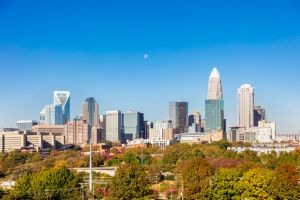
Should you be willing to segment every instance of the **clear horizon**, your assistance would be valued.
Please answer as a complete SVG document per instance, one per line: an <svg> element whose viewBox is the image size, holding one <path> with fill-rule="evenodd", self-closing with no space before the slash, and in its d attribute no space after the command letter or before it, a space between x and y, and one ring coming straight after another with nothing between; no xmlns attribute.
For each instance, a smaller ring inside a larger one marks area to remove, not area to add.
<svg viewBox="0 0 300 200"><path fill-rule="evenodd" d="M38 119L39 113L45 105L53 103L53 90L67 90L71 92L71 117L81 114L84 99L93 96L99 104L101 115L107 110L119 110L124 111L133 110L145 113L146 121L168 120L168 101L188 101L189 111L198 110L204 117L204 107L207 94L209 76L213 67L217 67L221 75L225 106L225 116L228 128L237 124L237 89L243 84L247 83L254 87L255 105L263 105L266 109L268 121L276 121L279 132L294 132L300 130L300 106L296 104L300 99L299 87L300 83L300 3L295 0L281 1L232 1L228 2L218 1L205 2L191 1L140 1L134 0L129 2L117 1L106 2L90 1L84 4L74 1L28 1L24 2L3 0L0 4L0 71L2 83L0 85L0 127L14 127L17 120Z"/></svg>

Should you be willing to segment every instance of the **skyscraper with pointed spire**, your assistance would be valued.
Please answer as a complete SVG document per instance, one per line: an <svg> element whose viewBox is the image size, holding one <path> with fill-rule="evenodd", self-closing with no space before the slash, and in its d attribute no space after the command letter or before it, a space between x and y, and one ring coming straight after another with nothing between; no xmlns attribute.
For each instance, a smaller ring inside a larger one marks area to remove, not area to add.
<svg viewBox="0 0 300 200"><path fill-rule="evenodd" d="M207 99L210 100L218 100L223 99L222 87L221 78L219 73L217 69L218 68L213 68L212 72L211 73L209 78L208 89L208 95Z"/></svg>
<svg viewBox="0 0 300 200"><path fill-rule="evenodd" d="M217 68L213 68L213 69L209 77L208 88L208 93L207 98L205 102L205 114L206 126L205 128L206 132L216 131L220 131L225 130L224 123L224 103L223 98L222 87L221 78Z"/></svg>

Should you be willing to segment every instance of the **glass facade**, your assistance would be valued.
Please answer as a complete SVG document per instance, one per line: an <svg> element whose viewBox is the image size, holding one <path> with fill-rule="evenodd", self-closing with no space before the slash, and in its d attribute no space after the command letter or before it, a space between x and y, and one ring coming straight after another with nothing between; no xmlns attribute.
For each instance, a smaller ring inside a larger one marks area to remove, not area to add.
<svg viewBox="0 0 300 200"><path fill-rule="evenodd" d="M205 112L206 122L205 120L206 126L206 130L207 132L215 130L224 130L224 102L223 100L219 100L215 99L217 100L206 100L205 103Z"/></svg>
<svg viewBox="0 0 300 200"><path fill-rule="evenodd" d="M17 129L21 130L22 131L30 131L32 130L32 126L39 124L36 122L38 121L30 120L21 120L16 122Z"/></svg>
<svg viewBox="0 0 300 200"><path fill-rule="evenodd" d="M266 119L265 114L266 116L265 108L262 106L254 106L254 126L257 127L259 123L259 121L265 120Z"/></svg>
<svg viewBox="0 0 300 200"><path fill-rule="evenodd" d="M124 139L125 141L130 140L128 141L135 139L144 138L145 131L144 128L144 114L142 113L130 111L128 112L123 114L123 129Z"/></svg>
<svg viewBox="0 0 300 200"><path fill-rule="evenodd" d="M57 105L62 105L63 119L63 124L66 124L69 120L70 122L70 92L68 91L54 91L54 104Z"/></svg>
<svg viewBox="0 0 300 200"><path fill-rule="evenodd" d="M63 121L63 114L62 105L59 105L51 104L46 106L45 106L44 110L45 112L45 116L44 114L45 119L44 123L48 125L60 125L64 124Z"/></svg>
<svg viewBox="0 0 300 200"><path fill-rule="evenodd" d="M92 97L86 99L84 104L83 105L83 120L85 120L87 124L89 124L91 126L99 127L99 106L95 99Z"/></svg>
<svg viewBox="0 0 300 200"><path fill-rule="evenodd" d="M173 128L174 128L176 133L183 133L186 131L188 123L188 102L170 102L169 105L169 120L171 120L173 124Z"/></svg>

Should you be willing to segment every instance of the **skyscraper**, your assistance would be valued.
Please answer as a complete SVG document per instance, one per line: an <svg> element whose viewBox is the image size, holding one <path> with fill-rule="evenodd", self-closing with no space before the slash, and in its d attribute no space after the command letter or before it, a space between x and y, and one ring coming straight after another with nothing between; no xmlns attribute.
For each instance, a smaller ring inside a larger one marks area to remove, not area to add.
<svg viewBox="0 0 300 200"><path fill-rule="evenodd" d="M173 125L174 130L175 128L175 133L182 133L186 132L188 123L188 102L170 102L169 105L169 120L171 120Z"/></svg>
<svg viewBox="0 0 300 200"><path fill-rule="evenodd" d="M205 128L207 132L213 131L217 131L224 130L224 101L222 100L217 100L211 99L213 100L206 100L205 103L205 111L206 109L205 116L206 114Z"/></svg>
<svg viewBox="0 0 300 200"><path fill-rule="evenodd" d="M257 127L259 123L259 121L262 121L266 119L266 112L264 107L262 106L254 106L254 126Z"/></svg>
<svg viewBox="0 0 300 200"><path fill-rule="evenodd" d="M121 111L117 110L115 111L106 111L106 122L105 120L106 126L106 140L113 142L121 142L122 140L122 120Z"/></svg>
<svg viewBox="0 0 300 200"><path fill-rule="evenodd" d="M144 115L143 113L131 111L128 111L121 116L123 116L123 120L124 136L125 137L124 140L131 140L135 139L144 138Z"/></svg>
<svg viewBox="0 0 300 200"><path fill-rule="evenodd" d="M40 113L40 122L41 124L54 125L62 125L63 123L63 116L62 105L59 105L52 104L45 106L43 110Z"/></svg>
<svg viewBox="0 0 300 200"><path fill-rule="evenodd" d="M69 120L70 122L70 92L68 91L54 91L54 104L56 105L60 104L62 105L63 117L63 123L66 124Z"/></svg>
<svg viewBox="0 0 300 200"><path fill-rule="evenodd" d="M213 68L212 72L211 73L209 78L208 89L208 95L207 99L210 100L223 99L222 87L221 78L219 73L217 69L218 68Z"/></svg>
<svg viewBox="0 0 300 200"><path fill-rule="evenodd" d="M199 112L193 111L195 112L191 112L193 113L189 115L188 122L189 130L191 126L192 127L194 128L192 130L195 132L201 132L201 117L200 112Z"/></svg>
<svg viewBox="0 0 300 200"><path fill-rule="evenodd" d="M90 97L86 99L83 105L83 120L85 120L87 124L88 124L93 127L98 127L99 125L99 106L95 99L96 98Z"/></svg>
<svg viewBox="0 0 300 200"><path fill-rule="evenodd" d="M208 89L208 94L207 99L205 102L205 128L207 132L219 130L225 130L224 123L224 103L223 99L222 86L220 74L216 68L213 68L209 78Z"/></svg>
<svg viewBox="0 0 300 200"><path fill-rule="evenodd" d="M237 122L239 127L241 127L250 128L254 126L254 89L251 85L247 84L243 84L238 90L238 113Z"/></svg>

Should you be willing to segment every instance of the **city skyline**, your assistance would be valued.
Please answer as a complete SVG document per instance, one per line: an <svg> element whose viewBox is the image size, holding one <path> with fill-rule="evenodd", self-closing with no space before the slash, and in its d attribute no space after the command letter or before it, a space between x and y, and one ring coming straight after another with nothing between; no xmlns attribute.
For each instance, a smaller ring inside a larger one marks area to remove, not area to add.
<svg viewBox="0 0 300 200"><path fill-rule="evenodd" d="M219 1L217 5L213 3L184 3L178 0L172 4L172 9L168 9L171 1L162 2L154 1L145 6L136 1L129 5L123 2L115 4L108 3L80 4L74 3L70 5L66 3L60 4L56 1L46 3L47 9L36 0L29 3L10 1L0 2L0 22L3 27L0 31L0 74L2 75L1 94L5 94L0 100L0 127L14 127L17 120L38 119L38 115L44 105L50 104L54 90L70 91L72 96L71 109L71 117L81 113L82 104L87 97L94 96L100 106L100 113L104 114L106 110L133 110L145 113L145 119L155 121L168 119L168 102L173 101L185 101L189 103L189 113L198 109L204 118L205 102L207 95L207 79L213 67L217 67L222 77L225 111L228 126L236 126L236 91L239 86L246 82L255 87L255 104L265 106L268 120L277 122L279 132L294 132L299 130L300 106L290 102L299 102L300 98L299 89L300 55L300 4L293 0L282 2L261 2L243 3L235 2L235 6ZM215 10L214 15L205 10ZM53 16L54 10L57 15Z"/></svg>

